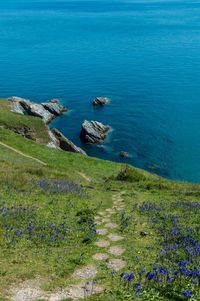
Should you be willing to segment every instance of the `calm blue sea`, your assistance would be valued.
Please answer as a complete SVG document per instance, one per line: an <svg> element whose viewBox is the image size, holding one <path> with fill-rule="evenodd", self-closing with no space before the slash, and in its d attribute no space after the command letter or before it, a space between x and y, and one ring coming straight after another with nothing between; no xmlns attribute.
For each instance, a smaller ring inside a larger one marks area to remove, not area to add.
<svg viewBox="0 0 200 301"><path fill-rule="evenodd" d="M169 178L196 182L200 182L200 0L58 0L0 0L0 96L5 97L14 95L32 99L39 102L54 97L60 98L65 105L71 109L70 113L58 119L53 124L77 144L85 148L88 155L119 161L119 151L124 150L129 152L132 157L125 161L137 166ZM98 146L86 147L80 144L79 135L81 124L84 119L99 120L114 128L106 142ZM96 110L90 105L94 96L106 96L112 99L111 105Z"/></svg>

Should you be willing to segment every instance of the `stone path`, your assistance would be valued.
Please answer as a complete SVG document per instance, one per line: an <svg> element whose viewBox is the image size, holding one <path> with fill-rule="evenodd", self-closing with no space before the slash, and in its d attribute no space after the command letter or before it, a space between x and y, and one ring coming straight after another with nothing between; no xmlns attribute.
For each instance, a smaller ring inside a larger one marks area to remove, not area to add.
<svg viewBox="0 0 200 301"><path fill-rule="evenodd" d="M98 262L104 261L107 267L113 271L119 271L126 266L126 262L121 257L126 250L119 245L118 244L125 238L115 232L119 226L116 222L112 222L112 218L120 211L124 209L122 193L118 193L112 196L113 202L113 207L100 212L98 214L95 218L95 223L99 226L96 230L96 234L103 239L99 239L95 244L98 248L103 249L103 252L100 251L92 256L92 257L96 264L91 264L76 270L71 277L76 282L81 281L78 283L74 284L63 290L59 290L50 294L40 289L41 283L37 283L26 282L18 288L13 290L11 300L16 301L35 301L39 299L50 301L60 301L64 299L78 299L85 298L93 294L100 293L105 289L103 286L97 285L94 280L98 272Z"/></svg>
<svg viewBox="0 0 200 301"><path fill-rule="evenodd" d="M106 261L106 264L109 269L116 271L118 271L122 269L126 266L126 262L122 259L120 257L126 250L118 245L114 245L110 246L111 242L112 243L118 242L124 239L124 237L118 234L113 232L113 229L115 229L119 228L119 225L111 221L112 217L119 211L123 211L124 207L122 195L119 193L113 196L113 207L111 208L106 209L105 212L101 212L95 217L95 221L96 219L98 225L102 224L102 228L98 228L97 231L97 235L102 235L107 236L107 240L100 240L96 242L96 246L100 247L98 248L103 248L104 252L105 253L98 253L93 256L93 259L99 261L97 260L102 260ZM113 260L112 256L116 256Z"/></svg>

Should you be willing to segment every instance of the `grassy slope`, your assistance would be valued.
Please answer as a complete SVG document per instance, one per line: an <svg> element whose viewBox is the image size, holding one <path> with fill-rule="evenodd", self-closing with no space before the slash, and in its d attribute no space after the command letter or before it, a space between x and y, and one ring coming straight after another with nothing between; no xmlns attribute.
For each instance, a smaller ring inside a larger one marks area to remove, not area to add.
<svg viewBox="0 0 200 301"><path fill-rule="evenodd" d="M38 118L30 116L26 116L16 113L10 111L10 104L8 100L4 99L0 99L0 127L10 128L18 130L18 131L24 128L28 129L27 130L27 133L31 139L40 143L47 144L50 140L49 136L48 135L48 128L40 118Z"/></svg>
<svg viewBox="0 0 200 301"><path fill-rule="evenodd" d="M0 275L0 297L5 298L11 285L18 285L21 281L39 276L42 280L44 289L53 289L57 287L66 287L71 280L70 276L76 267L92 262L91 255L100 250L94 245L96 238L93 232L94 217L98 211L112 206L111 195L116 191L124 191L126 204L124 215L118 214L115 219L122 226L118 231L127 237L122 243L127 250L123 256L127 263L127 271L138 270L143 263L147 269L151 267L160 248L158 238L157 229L150 221L148 214L144 214L138 210L133 210L135 205L139 206L145 201L158 205L162 203L166 205L165 211L177 213L181 210L171 206L181 200L198 202L200 195L200 186L186 183L179 183L165 180L141 170L133 169L129 172L120 172L123 166L115 163L50 149L24 138L5 129L0 128L0 141L48 164L44 166L0 146L0 179L1 183L0 192L1 196L0 203L0 244L1 248L0 257L1 270ZM118 275L113 278L103 262L96 280L109 288L103 295L90 297L89 300L136 300L130 290L119 281ZM77 187L67 188L73 192L60 192L61 188L66 188L66 179L85 186L93 186L83 188L81 195ZM197 216L193 216L192 212L181 221L183 225L189 224L195 228L198 223ZM156 300L183 300L163 294L158 296ZM87 223L82 222L78 212L85 212ZM90 184L80 174L80 171L93 180ZM143 300L154 300L155 294L144 296ZM149 232L146 237L140 237L140 231ZM47 183L52 184L55 190L53 193ZM55 183L55 179L62 179L61 184ZM42 180L42 184L37 183Z"/></svg>

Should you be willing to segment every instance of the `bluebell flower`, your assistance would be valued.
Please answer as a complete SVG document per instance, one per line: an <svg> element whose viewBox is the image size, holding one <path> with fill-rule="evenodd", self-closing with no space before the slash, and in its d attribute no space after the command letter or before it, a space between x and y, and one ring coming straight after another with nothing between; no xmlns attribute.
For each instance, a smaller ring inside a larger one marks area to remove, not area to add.
<svg viewBox="0 0 200 301"><path fill-rule="evenodd" d="M146 278L149 280L151 280L155 278L155 274L151 272L149 272L146 274Z"/></svg>
<svg viewBox="0 0 200 301"><path fill-rule="evenodd" d="M184 297L189 298L191 298L193 294L192 291L188 290L184 290L182 293Z"/></svg>
<svg viewBox="0 0 200 301"><path fill-rule="evenodd" d="M135 285L135 289L137 292L141 290L141 286L140 283L136 283Z"/></svg>

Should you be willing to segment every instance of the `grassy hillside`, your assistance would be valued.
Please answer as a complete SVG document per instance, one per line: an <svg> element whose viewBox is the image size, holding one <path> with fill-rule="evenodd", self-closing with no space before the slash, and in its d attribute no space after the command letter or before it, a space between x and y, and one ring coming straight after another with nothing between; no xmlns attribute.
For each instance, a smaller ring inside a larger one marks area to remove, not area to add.
<svg viewBox="0 0 200 301"><path fill-rule="evenodd" d="M10 107L11 105L9 101L5 99L0 99L0 127L3 127L9 129L15 130L15 132L20 132L24 134L26 136L33 140L43 144L47 144L50 140L48 133L48 128L40 118L38 118L30 116L26 116L16 113L12 112Z"/></svg>
<svg viewBox="0 0 200 301"><path fill-rule="evenodd" d="M7 129L0 127L0 249L0 300L72 300L64 293L69 287L76 292L78 301L80 286L84 293L85 299L94 301L139 300L200 300L199 284L200 276L199 263L200 247L199 242L200 186L187 183L181 183L165 180L149 173L124 165L51 149L27 139L9 130L13 124L18 125L27 124L36 134L38 127L44 126L38 118L22 116L17 114L11 118L6 106L0 110L0 124L7 125ZM116 256L108 252L110 247L117 247L124 251L117 257L125 265L116 272L110 263ZM87 271L80 277L80 271L84 271L84 267L91 267L96 270L93 276L87 278ZM95 259L95 254L109 254L109 258L100 261ZM31 290L42 293L28 299L21 297L24 293L27 297ZM99 240L109 241L110 246L102 248L98 246ZM122 240L114 241L108 237L115 233ZM99 235L99 228L104 230L107 226L107 233ZM99 285L101 293L92 294ZM106 225L111 221L116 228ZM87 289L87 285L92 285L92 289Z"/></svg>

